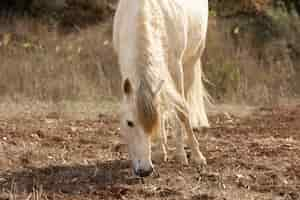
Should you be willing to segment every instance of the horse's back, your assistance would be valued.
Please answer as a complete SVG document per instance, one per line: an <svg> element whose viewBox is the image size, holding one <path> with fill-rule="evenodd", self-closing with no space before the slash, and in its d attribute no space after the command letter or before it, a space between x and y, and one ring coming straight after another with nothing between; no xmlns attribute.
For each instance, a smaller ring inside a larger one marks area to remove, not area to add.
<svg viewBox="0 0 300 200"><path fill-rule="evenodd" d="M205 45L206 35L207 30L208 12L208 0L161 0L162 9L164 10L164 18L166 26L168 36L169 40L168 44L173 46L174 51L180 51L185 48L185 54L183 59L187 60L191 57L196 56L193 54L199 53L199 48L203 49ZM176 55L177 57L180 55Z"/></svg>
<svg viewBox="0 0 300 200"><path fill-rule="evenodd" d="M144 23L150 26L158 25L157 27L153 27L150 29L156 32L150 35L157 38L152 40L158 45L161 43L165 44L162 47L168 56L169 67L179 58L183 59L182 62L189 59L190 57L194 57L200 47L204 47L206 35L208 12L208 0L120 0L114 23L114 47L119 56L119 62L122 66L120 67L125 69L120 69L128 76L130 71L135 69L128 69L133 65L140 50L141 45L137 44L143 42L138 39L144 37L145 33L138 28L138 24ZM141 20L141 13L148 17Z"/></svg>
<svg viewBox="0 0 300 200"><path fill-rule="evenodd" d="M172 31L176 30L176 32L168 32L169 35L175 35L183 29L187 29L185 34L189 34L196 38L196 36L201 34L205 36L207 27L208 9L208 0L137 0L121 0L118 7L115 18L114 27L116 33L126 24L124 29L132 30L135 25L135 21L138 21L138 16L143 8L143 1L148 1L154 5L153 7L158 6L152 10L160 10L162 19L160 20L165 21L167 27L164 28L168 29L168 28ZM149 15L158 13L153 11L153 13L149 13ZM151 9L148 9L147 12L151 12Z"/></svg>

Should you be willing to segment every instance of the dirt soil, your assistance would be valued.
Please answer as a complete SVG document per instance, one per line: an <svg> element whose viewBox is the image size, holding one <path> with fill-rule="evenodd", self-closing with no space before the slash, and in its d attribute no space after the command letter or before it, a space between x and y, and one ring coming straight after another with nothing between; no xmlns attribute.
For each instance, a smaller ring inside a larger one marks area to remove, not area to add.
<svg viewBox="0 0 300 200"><path fill-rule="evenodd" d="M119 142L118 120L115 116L99 115L98 119L92 120L88 119L80 120L61 116L56 113L51 113L41 116L24 115L16 117L0 117L0 199L31 199L35 200L42 199L72 200L103 199L153 199L182 200L186 199L197 200L226 200L245 199L296 200L300 199L300 105L256 109L251 115L240 117L228 114L220 114L209 117L213 127L197 134L202 150L208 161L208 167L200 168L193 165L186 167L176 164L173 160L155 165L157 173L151 177L142 180L133 176L126 154Z"/></svg>

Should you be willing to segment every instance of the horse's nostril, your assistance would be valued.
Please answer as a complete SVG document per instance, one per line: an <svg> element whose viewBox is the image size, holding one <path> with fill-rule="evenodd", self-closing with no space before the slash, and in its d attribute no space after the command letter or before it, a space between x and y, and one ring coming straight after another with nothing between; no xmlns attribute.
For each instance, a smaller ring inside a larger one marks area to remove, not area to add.
<svg viewBox="0 0 300 200"><path fill-rule="evenodd" d="M141 169L137 170L135 173L137 176L142 177L146 177L152 174L153 170L153 167L151 167L151 168L147 170Z"/></svg>

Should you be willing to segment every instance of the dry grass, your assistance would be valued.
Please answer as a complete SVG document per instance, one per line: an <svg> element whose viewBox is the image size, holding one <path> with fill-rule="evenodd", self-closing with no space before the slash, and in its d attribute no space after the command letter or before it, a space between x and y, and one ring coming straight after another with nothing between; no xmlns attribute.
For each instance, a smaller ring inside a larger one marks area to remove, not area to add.
<svg viewBox="0 0 300 200"><path fill-rule="evenodd" d="M113 82L116 90L119 78L108 80L106 77L112 77L111 72L117 74L116 62L111 45L111 27L110 23L98 23L87 28L82 28L74 24L73 29L66 35L58 21L50 23L51 19L46 22L36 18L10 15L12 16L2 16L0 20L1 24L0 31L0 60L2 61L0 71L0 95L10 97L16 100L24 98L29 98L50 101L73 100L80 100L82 99L95 100L104 95L112 95L111 82Z"/></svg>
<svg viewBox="0 0 300 200"><path fill-rule="evenodd" d="M95 10L89 7L75 4L63 13L41 15L39 12L36 17L19 15L12 13L2 14L0 18L0 60L2 61L0 69L0 96L4 99L11 99L18 102L30 99L34 101L38 100L55 102L79 100L98 101L104 96L119 95L120 78L116 58L113 52L111 43L112 21L111 14L113 7L110 0L100 4L105 8L109 4L108 11ZM234 18L210 17L209 31L204 66L208 78L212 84L208 85L209 91L215 99L222 101L243 102L258 104L276 102L283 98L293 96L297 90L299 83L298 78L300 73L299 66L299 50L296 30L300 31L295 20L277 12L269 12L268 15L273 21L259 17L250 19L246 16L238 16ZM268 1L261 1L261 7ZM253 1L244 1L249 3Z"/></svg>
<svg viewBox="0 0 300 200"><path fill-rule="evenodd" d="M270 0L221 0L217 1L215 0L211 0L210 2L212 6L216 8L218 10L218 14L224 16L235 16L236 14L245 13L259 14L265 11L265 9L274 1Z"/></svg>
<svg viewBox="0 0 300 200"><path fill-rule="evenodd" d="M300 74L295 70L297 67L297 60L293 58L288 46L292 37L280 37L275 34L263 29L267 27L263 24L259 24L254 18L252 23L247 17L242 16L235 19L224 19L216 17L211 17L209 27L207 46L204 63L204 68L208 78L212 84L208 84L209 90L214 98L218 100L230 102L245 102L253 104L278 103L283 99L288 98L292 98L296 95L295 88L297 88L295 83ZM284 28L280 31L284 32Z"/></svg>

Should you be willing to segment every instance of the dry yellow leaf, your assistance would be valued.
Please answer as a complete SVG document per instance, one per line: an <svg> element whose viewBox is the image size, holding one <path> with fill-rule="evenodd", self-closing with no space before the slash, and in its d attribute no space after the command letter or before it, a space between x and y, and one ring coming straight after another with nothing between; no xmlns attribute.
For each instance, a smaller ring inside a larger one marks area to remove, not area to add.
<svg viewBox="0 0 300 200"><path fill-rule="evenodd" d="M11 39L11 34L9 33L7 33L3 35L3 45L6 46L10 43Z"/></svg>
<svg viewBox="0 0 300 200"><path fill-rule="evenodd" d="M23 46L24 48L28 48L32 46L31 45L30 43L24 43Z"/></svg>

